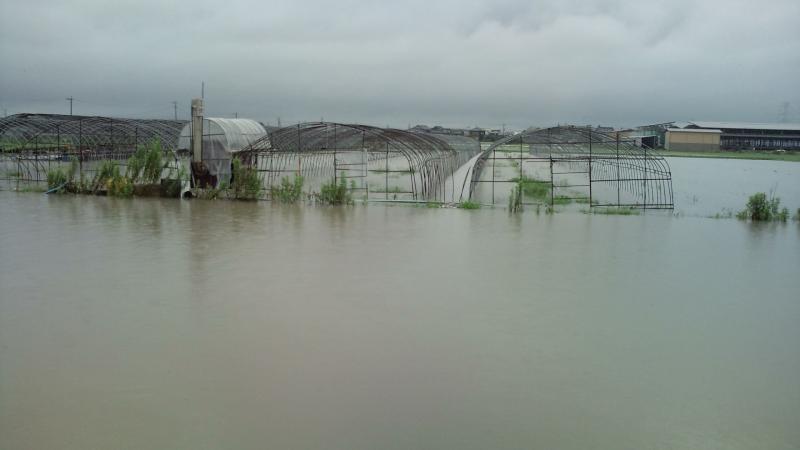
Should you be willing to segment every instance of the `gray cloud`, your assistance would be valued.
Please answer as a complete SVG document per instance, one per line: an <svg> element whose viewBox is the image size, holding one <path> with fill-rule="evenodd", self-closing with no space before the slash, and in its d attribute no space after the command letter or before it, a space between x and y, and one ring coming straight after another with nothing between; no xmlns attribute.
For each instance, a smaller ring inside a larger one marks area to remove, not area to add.
<svg viewBox="0 0 800 450"><path fill-rule="evenodd" d="M76 97L75 113L147 117L170 117L172 100L178 100L184 117L190 97L198 96L201 80L206 80L207 113L214 115L241 115L273 122L279 115L285 123L320 119L400 126L418 123L439 123L447 125L521 126L561 122L630 125L670 120L701 119L776 121L781 103L789 100L800 111L800 4L794 0L741 1L565 0L372 1L356 0L190 2L69 0L65 1L5 0L0 7L0 105L10 111L65 112L67 95Z"/></svg>

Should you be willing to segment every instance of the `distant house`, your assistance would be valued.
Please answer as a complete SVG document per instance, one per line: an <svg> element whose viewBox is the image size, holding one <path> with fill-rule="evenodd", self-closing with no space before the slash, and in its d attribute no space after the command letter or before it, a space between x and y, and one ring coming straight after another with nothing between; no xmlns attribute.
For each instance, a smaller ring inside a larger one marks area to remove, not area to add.
<svg viewBox="0 0 800 450"><path fill-rule="evenodd" d="M478 140L484 140L487 131L479 127L475 127L467 131L468 136Z"/></svg>
<svg viewBox="0 0 800 450"><path fill-rule="evenodd" d="M430 132L431 128L430 126L424 125L419 124L417 125L416 125L410 129L411 131L422 132Z"/></svg>

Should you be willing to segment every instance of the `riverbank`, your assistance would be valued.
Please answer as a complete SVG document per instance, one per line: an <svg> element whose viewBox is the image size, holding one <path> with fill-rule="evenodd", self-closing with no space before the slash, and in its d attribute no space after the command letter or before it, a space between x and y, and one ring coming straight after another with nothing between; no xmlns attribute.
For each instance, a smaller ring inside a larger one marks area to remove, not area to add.
<svg viewBox="0 0 800 450"><path fill-rule="evenodd" d="M763 160L788 161L793 162L800 162L800 152L787 152L783 153L771 152L741 151L696 152L680 151L675 151L660 149L658 151L662 156L669 157L707 158L730 159Z"/></svg>

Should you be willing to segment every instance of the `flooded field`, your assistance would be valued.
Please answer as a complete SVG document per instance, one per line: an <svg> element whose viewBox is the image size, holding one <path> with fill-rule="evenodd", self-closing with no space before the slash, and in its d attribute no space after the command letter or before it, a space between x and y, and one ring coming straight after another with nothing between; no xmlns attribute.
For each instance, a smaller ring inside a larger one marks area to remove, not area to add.
<svg viewBox="0 0 800 450"><path fill-rule="evenodd" d="M726 211L737 211L743 208L749 196L757 192L772 193L781 198L783 205L795 212L800 206L800 163L776 161L684 158L667 158L672 170L676 212L683 215L708 217Z"/></svg>
<svg viewBox="0 0 800 450"><path fill-rule="evenodd" d="M763 184L734 188L738 176L723 174L698 180L682 161L670 160L675 178L676 209L685 215L597 216L574 213L509 216L504 209L472 211L375 205L346 207L286 207L264 203L58 196L0 193L0 449L172 448L479 449L631 449L658 448L790 449L800 447L800 353L796 350L800 337L800 226L796 223L759 225L700 217L725 207L738 208L754 188L768 190L774 182L788 207L798 207L796 166L778 166L775 178L764 175ZM691 160L691 164L738 164L742 161ZM687 194L695 189L697 200L687 204ZM733 195L713 195L722 186Z"/></svg>

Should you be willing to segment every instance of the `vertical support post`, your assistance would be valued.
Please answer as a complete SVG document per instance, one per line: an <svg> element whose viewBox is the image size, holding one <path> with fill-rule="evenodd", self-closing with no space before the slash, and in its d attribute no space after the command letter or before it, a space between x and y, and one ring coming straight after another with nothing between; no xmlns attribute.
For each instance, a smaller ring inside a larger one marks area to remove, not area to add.
<svg viewBox="0 0 800 450"><path fill-rule="evenodd" d="M592 149L592 131L590 127L589 132L589 160L588 164L589 180L589 204L592 205L592 160L593 156Z"/></svg>
<svg viewBox="0 0 800 450"><path fill-rule="evenodd" d="M550 199L551 201L550 203L551 209L554 205L554 172L552 153L550 153L549 160L550 165L551 185Z"/></svg>
<svg viewBox="0 0 800 450"><path fill-rule="evenodd" d="M495 175L496 153L496 148L494 148L492 154L492 184L491 182L492 188L492 203L494 206L495 200Z"/></svg>
<svg viewBox="0 0 800 450"><path fill-rule="evenodd" d="M519 180L523 180L523 166L522 168L523 160L522 156L523 154L523 138L521 134L520 138L519 159Z"/></svg>
<svg viewBox="0 0 800 450"><path fill-rule="evenodd" d="M365 136L365 132L363 129L362 131L361 154L362 158L362 162L363 174L364 178L362 180L362 188L365 188L364 184L366 181L366 157Z"/></svg>
<svg viewBox="0 0 800 450"><path fill-rule="evenodd" d="M388 196L389 190L388 192L389 170L389 144L387 140L386 147L386 151L385 172L385 199L388 200Z"/></svg>
<svg viewBox="0 0 800 450"><path fill-rule="evenodd" d="M619 136L619 132L617 132L616 137L616 167L617 189L617 206L619 207L621 203L620 192L620 185L621 181L620 177L619 154L619 147L620 141ZM591 201L590 206L591 208Z"/></svg>
<svg viewBox="0 0 800 450"><path fill-rule="evenodd" d="M82 167L83 158L82 143L82 122L83 121L79 120L79 137L78 148L79 158L78 156L79 164L79 171L82 175L83 174Z"/></svg>
<svg viewBox="0 0 800 450"><path fill-rule="evenodd" d="M114 144L113 135L113 119L109 119L109 143L111 151L112 157L113 159L116 151Z"/></svg>
<svg viewBox="0 0 800 450"><path fill-rule="evenodd" d="M643 209L647 209L647 146L643 144L644 154L644 175L643 180L644 178L643 185Z"/></svg>
<svg viewBox="0 0 800 450"><path fill-rule="evenodd" d="M297 176L301 175L302 166L301 168L301 147L300 124L298 124L297 127L297 160L298 158L297 165Z"/></svg>
<svg viewBox="0 0 800 450"><path fill-rule="evenodd" d="M334 185L337 185L337 150L338 146L337 135L337 126L338 125L334 124L334 159L333 163L334 179Z"/></svg>
<svg viewBox="0 0 800 450"><path fill-rule="evenodd" d="M35 139L34 161L34 165L36 176L35 182L36 181L40 181L39 169L38 158L39 149L38 138L38 134Z"/></svg>
<svg viewBox="0 0 800 450"><path fill-rule="evenodd" d="M551 187L551 202L550 206L553 207L554 203L554 164L552 156L552 142L550 138L551 131L549 127L547 130L548 151L548 155L550 167Z"/></svg>
<svg viewBox="0 0 800 450"><path fill-rule="evenodd" d="M202 148L203 126L203 99L192 99L191 106L192 122L191 127L192 139L191 137L192 160L193 162L198 163L202 161Z"/></svg>

